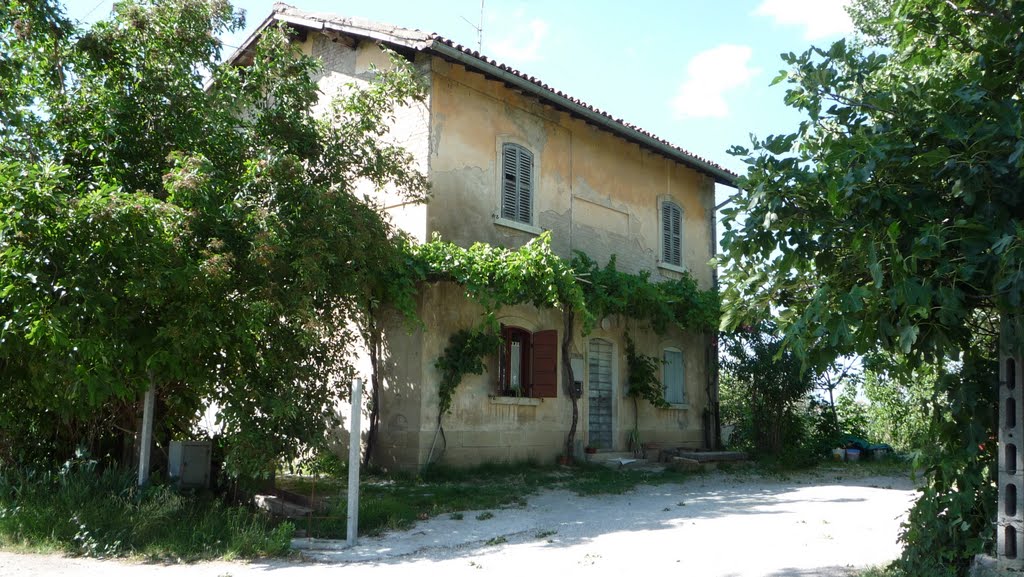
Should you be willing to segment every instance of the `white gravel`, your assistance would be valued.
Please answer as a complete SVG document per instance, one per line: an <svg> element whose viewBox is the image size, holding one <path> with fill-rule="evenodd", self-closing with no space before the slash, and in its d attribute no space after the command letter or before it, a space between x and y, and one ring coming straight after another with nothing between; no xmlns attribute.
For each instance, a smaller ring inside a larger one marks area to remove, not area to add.
<svg viewBox="0 0 1024 577"><path fill-rule="evenodd" d="M477 520L478 511L465 512L461 521L444 515L419 523L414 529L361 540L354 549L330 550L330 544L316 543L320 550L304 550L300 561L217 562L186 565L146 564L0 552L0 575L26 577L49 575L100 575L114 577L325 577L343 570L346 575L510 575L535 577L583 573L599 575L654 571L689 577L748 577L847 576L862 568L885 563L899 556L898 531L915 496L909 479L886 477L849 478L842 467L786 479L767 479L741 474L710 473L680 485L642 486L624 495L581 497L562 491L546 491L529 499L527 507L493 510L493 518Z"/></svg>

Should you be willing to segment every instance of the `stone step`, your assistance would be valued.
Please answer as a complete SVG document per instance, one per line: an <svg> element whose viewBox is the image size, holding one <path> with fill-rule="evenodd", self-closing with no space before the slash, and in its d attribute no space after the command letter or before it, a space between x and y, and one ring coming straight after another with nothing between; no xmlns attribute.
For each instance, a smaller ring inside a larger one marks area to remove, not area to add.
<svg viewBox="0 0 1024 577"><path fill-rule="evenodd" d="M746 453L730 451L698 451L676 450L674 456L690 459L701 463L712 462L729 462L746 461L749 457Z"/></svg>
<svg viewBox="0 0 1024 577"><path fill-rule="evenodd" d="M292 503L276 495L255 495L254 500L255 506L268 512L273 515L293 519L302 518L306 517L312 513L312 509L295 503Z"/></svg>
<svg viewBox="0 0 1024 577"><path fill-rule="evenodd" d="M591 454L584 454L588 463L600 464L615 469L621 469L640 470L654 472L664 471L665 465L646 459L638 459L634 457L632 452L616 452L608 451Z"/></svg>
<svg viewBox="0 0 1024 577"><path fill-rule="evenodd" d="M596 453L587 455L591 461L598 462L607 460L630 459L636 459L633 452L629 451L600 451Z"/></svg>

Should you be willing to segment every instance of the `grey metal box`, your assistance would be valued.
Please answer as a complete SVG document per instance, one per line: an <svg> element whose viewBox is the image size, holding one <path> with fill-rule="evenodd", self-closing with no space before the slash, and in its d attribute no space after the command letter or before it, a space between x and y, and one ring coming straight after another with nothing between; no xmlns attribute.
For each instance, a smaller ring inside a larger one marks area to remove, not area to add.
<svg viewBox="0 0 1024 577"><path fill-rule="evenodd" d="M168 475L180 488L208 488L210 483L211 453L211 441L171 441L169 449Z"/></svg>

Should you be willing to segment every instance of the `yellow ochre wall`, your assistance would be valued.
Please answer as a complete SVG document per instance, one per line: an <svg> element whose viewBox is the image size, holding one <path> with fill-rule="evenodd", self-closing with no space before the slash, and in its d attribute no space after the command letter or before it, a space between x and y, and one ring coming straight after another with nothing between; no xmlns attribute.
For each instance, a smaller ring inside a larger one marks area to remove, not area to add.
<svg viewBox="0 0 1024 577"><path fill-rule="evenodd" d="M670 198L682 208L684 221L684 266L705 290L713 284L711 226L715 190L712 179L554 109L462 67L435 57L432 61L429 174L433 189L427 209L427 235L435 233L464 247L479 241L511 247L521 246L542 230L551 230L554 251L567 258L579 249L603 264L615 253L620 271L650 271L655 279L677 277L678 271L660 266L660 201ZM466 377L455 396L452 410L443 420L446 441L441 461L458 467L489 461L535 460L548 463L562 452L572 409L560 372L559 398L526 400L494 397L497 360L491 358L487 374ZM660 336L628 319L610 318L586 337L575 328L573 356L581 357L586 384L586 353L590 338L601 337L614 343L613 424L614 450L624 451L635 419L632 400L626 397L625 334L630 333L641 352L659 357L666 346L683 350L686 369L687 405L659 410L642 401L639 407L640 439L670 446L702 446L702 411L706 405L708 336L674 331ZM428 288L421 303L425 324L422 343L423 361L421 463L441 453L441 440L435 439L438 374L432 362L442 353L452 332L478 324L481 309L466 300L457 286L445 285ZM503 223L498 217L500 197L500 148L505 141L524 145L535 155L534 219L535 229ZM562 339L562 321L559 312L518 305L501 311L500 321L531 330L557 329ZM588 439L587 393L581 399L577 438L584 445Z"/></svg>
<svg viewBox="0 0 1024 577"><path fill-rule="evenodd" d="M405 205L386 191L377 195L393 222L421 242L434 233L464 246L480 241L511 247L520 246L544 230L551 230L554 251L567 258L580 249L603 265L615 253L620 271L650 271L654 280L679 275L676 269L660 266L660 202L669 198L683 209L683 265L705 290L712 286L714 183L710 178L552 108L459 65L419 53L414 61L428 83L427 101L398 110L390 138L406 147L433 184L428 205ZM385 342L380 428L374 463L387 468L414 469L433 459L458 467L492 461L552 461L563 449L571 415L570 401L560 370L557 399L521 399L494 397L497 359L489 359L485 375L468 375L454 396L452 411L443 418L443 435L437 430L438 372L433 365L455 331L477 325L482 309L465 298L459 286L443 283L423 286L419 306L423 327L413 330L397 314L384 318ZM572 355L585 361L590 338L611 340L614 348L613 450L624 450L634 423L633 402L625 396L625 336L628 331L642 353L659 357L666 346L684 351L687 404L659 410L642 401L639 408L640 439L668 446L702 446L702 412L706 405L708 336L673 330L661 336L628 319L611 317L585 337L576 326ZM535 165L534 228L496 222L499 205L499 152L503 142L515 142L533 151ZM302 48L325 61L319 81L325 102L350 82L370 79L369 63L387 66L375 44L361 40L349 45L311 33ZM563 327L560 312L523 305L500 310L500 322L534 331L556 329L561 342ZM587 395L584 389L577 431L578 449L588 442ZM369 377L369 363L361 352L358 367Z"/></svg>

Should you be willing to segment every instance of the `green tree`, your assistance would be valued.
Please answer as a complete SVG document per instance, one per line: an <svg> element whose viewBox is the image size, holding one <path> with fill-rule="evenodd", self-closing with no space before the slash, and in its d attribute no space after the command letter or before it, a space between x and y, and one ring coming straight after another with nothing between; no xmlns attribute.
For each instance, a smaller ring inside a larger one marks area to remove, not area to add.
<svg viewBox="0 0 1024 577"><path fill-rule="evenodd" d="M865 362L864 394L869 401L867 409L868 424L867 429L871 439L890 444L898 451L919 451L928 447L932 442L929 432L933 406L932 397L936 393L940 367L933 365L910 366L899 354L880 354L868 356Z"/></svg>
<svg viewBox="0 0 1024 577"><path fill-rule="evenodd" d="M111 18L84 30L70 25L53 3L14 1L0 11L0 359L0 435L7 459L60 461L80 442L101 448L122 429L133 430L137 398L151 384L157 388L165 430L189 431L203 406L216 402L228 447L229 466L236 472L265 473L276 459L297 457L321 438L337 401L347 393L347 352L357 336L350 329L373 302L374 292L402 258L399 239L373 203L355 194L357 182L391 185L414 200L424 197L425 179L409 167L405 151L382 143L393 107L421 97L422 90L410 68L397 62L366 89L352 89L321 118L310 112L319 95L311 76L318 64L290 46L286 29L265 30L247 67L221 65L221 34L241 28L242 19L227 2L216 0L119 1Z"/></svg>
<svg viewBox="0 0 1024 577"><path fill-rule="evenodd" d="M803 416L805 401L816 386L813 373L802 370L801 361L792 351L784 348L782 338L771 323L765 323L755 328L750 326L722 338L722 388L723 418L737 426L734 434L739 441L760 452L776 455L800 442L804 433Z"/></svg>
<svg viewBox="0 0 1024 577"><path fill-rule="evenodd" d="M857 3L853 11L862 39L782 56L791 69L776 80L789 82L785 101L806 116L794 133L754 139L752 149L734 148L750 166L735 201L725 214L724 326L777 314L788 344L812 366L844 354L867 354L877 349L904 354L913 362L951 360L958 369L940 377L934 398L942 426L936 432L940 449L928 459L929 487L911 517L925 524L907 532L903 566L914 575L964 571L970 557L990 544L992 502L990 475L994 366L991 346L978 346L979 318L1015 316L1021 313L1024 279L1020 265L1024 251L1024 197L1020 194L1024 164L1024 109L1018 80L1024 76L1024 10L1010 0L873 0Z"/></svg>

